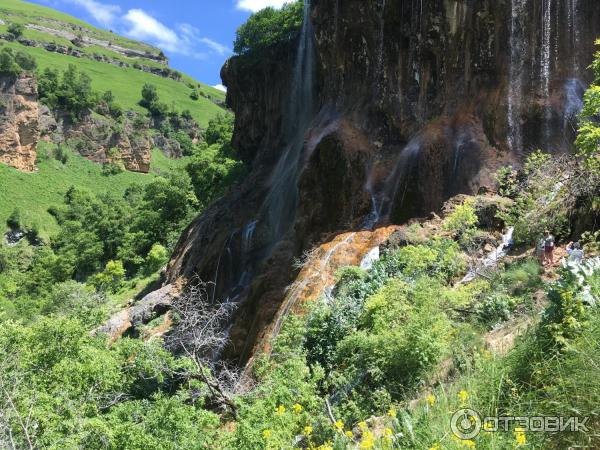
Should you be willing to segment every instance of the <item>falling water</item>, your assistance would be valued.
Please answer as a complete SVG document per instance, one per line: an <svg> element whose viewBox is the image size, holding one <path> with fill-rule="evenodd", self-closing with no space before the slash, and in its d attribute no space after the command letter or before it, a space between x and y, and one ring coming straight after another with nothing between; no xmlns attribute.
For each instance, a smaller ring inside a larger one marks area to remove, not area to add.
<svg viewBox="0 0 600 450"><path fill-rule="evenodd" d="M568 27L570 35L570 47L571 53L573 60L573 68L575 73L579 73L579 62L577 56L577 49L580 43L580 29L577 18L578 16L578 4L579 0L568 0Z"/></svg>
<svg viewBox="0 0 600 450"><path fill-rule="evenodd" d="M219 278L225 276L221 283L224 287L221 293L224 302L238 302L243 300L247 288L251 282L257 258L252 256L254 236L257 228L261 228L261 235L268 237L268 243L261 243L261 247L268 247L267 251L282 238L293 222L297 203L297 186L302 150L304 146L304 136L313 116L314 58L313 31L310 19L310 0L305 0L304 11L304 21L299 40L298 51L294 68L289 104L282 133L282 140L285 144L282 154L273 172L269 191L260 209L257 220L253 220L240 229L234 231L225 242L224 247L217 261L212 300L216 300ZM239 233L239 239L233 239Z"/></svg>
<svg viewBox="0 0 600 450"><path fill-rule="evenodd" d="M304 139L314 114L314 83L315 61L314 54L313 29L310 17L310 0L305 0L304 9L304 18L294 72L288 112L285 121L283 138L286 146L274 170L270 188L259 215L265 216L265 224L268 228L269 235L273 244L280 240L288 230L294 221L298 198L298 190L297 185L299 176Z"/></svg>
<svg viewBox="0 0 600 450"><path fill-rule="evenodd" d="M564 87L565 93L564 118L564 130L572 129L575 133L577 129L577 119L584 106L583 99L585 89L583 83L577 79L568 79L565 83Z"/></svg>
<svg viewBox="0 0 600 450"><path fill-rule="evenodd" d="M509 131L508 140L510 150L514 153L518 153L522 151L521 101L523 84L522 80L524 65L523 25L526 0L511 0L511 19L510 42L510 70L508 100L508 119Z"/></svg>
<svg viewBox="0 0 600 450"><path fill-rule="evenodd" d="M543 97L547 99L549 95L550 69L551 55L551 0L543 0L543 11L542 34L542 45L540 69L540 76L542 92Z"/></svg>
<svg viewBox="0 0 600 450"><path fill-rule="evenodd" d="M551 34L552 28L552 0L543 0L542 38L542 47L540 67L540 81L542 98L545 102L543 124L543 142L547 146L550 136L550 126L551 110L548 104L548 100L550 95L551 54L552 54Z"/></svg>
<svg viewBox="0 0 600 450"><path fill-rule="evenodd" d="M386 0L381 0L381 7L379 17L379 31L378 52L376 72L376 79L375 81L378 85L379 98L383 101L384 93L385 80L384 61L384 55L385 33L385 16Z"/></svg>
<svg viewBox="0 0 600 450"><path fill-rule="evenodd" d="M402 206L408 187L410 179L409 175L416 162L420 151L421 145L420 137L415 137L404 147L398 155L393 171L389 174L384 183L383 188L379 193L375 191L372 173L367 182L365 189L370 194L372 206L371 212L367 217L362 227L366 229L372 229L383 217L388 217L399 198L400 206Z"/></svg>

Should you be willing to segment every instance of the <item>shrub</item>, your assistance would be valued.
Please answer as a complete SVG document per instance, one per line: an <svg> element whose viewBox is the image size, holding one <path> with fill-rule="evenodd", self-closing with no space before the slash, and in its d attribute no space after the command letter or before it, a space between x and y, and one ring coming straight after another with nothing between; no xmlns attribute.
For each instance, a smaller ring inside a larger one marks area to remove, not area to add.
<svg viewBox="0 0 600 450"><path fill-rule="evenodd" d="M451 232L458 237L462 236L468 229L470 229L476 225L478 221L474 206L474 200L468 199L462 205L457 205L453 211L444 219L443 224L444 229Z"/></svg>
<svg viewBox="0 0 600 450"><path fill-rule="evenodd" d="M19 229L21 225L21 214L19 209L15 208L9 217L6 222L9 228L14 229Z"/></svg>
<svg viewBox="0 0 600 450"><path fill-rule="evenodd" d="M45 104L50 108L55 110L57 109L68 113L71 120L76 121L82 118L82 116L92 110L98 105L100 98L98 94L92 90L91 79L86 73L80 72L75 65L71 64L62 74L57 71L48 68L42 73L38 75L38 89L41 102Z"/></svg>
<svg viewBox="0 0 600 450"><path fill-rule="evenodd" d="M11 35L13 39L16 39L22 36L25 30L25 28L23 24L17 23L10 23L7 28L9 35Z"/></svg>
<svg viewBox="0 0 600 450"><path fill-rule="evenodd" d="M491 328L498 324L511 318L516 306L516 300L508 294L497 292L486 297L476 305L476 310L479 320L487 326Z"/></svg>
<svg viewBox="0 0 600 450"><path fill-rule="evenodd" d="M91 277L89 281L90 285L94 286L98 292L107 292L116 293L120 288L125 278L125 270L121 261L109 261L106 265L104 271Z"/></svg>
<svg viewBox="0 0 600 450"><path fill-rule="evenodd" d="M19 50L15 52L9 47L2 47L0 50L0 74L12 76L19 76L23 71L30 72L34 71L37 67L37 63L34 57L25 52Z"/></svg>
<svg viewBox="0 0 600 450"><path fill-rule="evenodd" d="M146 269L146 273L149 274L153 273L159 270L167 261L169 256L168 252L166 248L160 244L154 244L148 254L145 261Z"/></svg>

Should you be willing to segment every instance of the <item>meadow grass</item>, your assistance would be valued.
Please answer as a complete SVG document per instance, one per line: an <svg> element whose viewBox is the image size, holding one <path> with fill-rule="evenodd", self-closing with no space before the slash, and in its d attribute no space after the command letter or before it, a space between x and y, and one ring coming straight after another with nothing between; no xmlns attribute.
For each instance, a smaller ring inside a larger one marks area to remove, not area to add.
<svg viewBox="0 0 600 450"><path fill-rule="evenodd" d="M70 186L87 189L96 194L107 193L122 195L128 186L134 183L145 184L151 181L160 173L164 174L172 169L183 168L186 159L177 160L169 159L159 150L155 149L152 153L151 173L144 174L125 171L115 175L103 175L102 166L88 160L73 152L69 153L68 162L64 164L51 157L39 161L37 173L24 173L13 168L0 164L0 229L6 229L6 221L15 208L19 209L22 225L38 228L42 238L46 239L59 230L55 220L48 212L48 208L62 204L64 196ZM39 146L43 151L47 144L43 143ZM44 151L51 151L49 147Z"/></svg>

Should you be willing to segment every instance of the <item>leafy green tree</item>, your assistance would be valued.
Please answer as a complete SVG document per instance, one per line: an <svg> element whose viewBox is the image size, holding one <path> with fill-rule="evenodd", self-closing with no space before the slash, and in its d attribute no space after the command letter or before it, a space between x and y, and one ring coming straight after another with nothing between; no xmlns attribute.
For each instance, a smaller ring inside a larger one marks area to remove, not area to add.
<svg viewBox="0 0 600 450"><path fill-rule="evenodd" d="M7 47L0 48L0 74L12 77L17 77L24 71L29 72L35 70L37 64L34 58L26 53L21 51L14 52L11 48Z"/></svg>
<svg viewBox="0 0 600 450"><path fill-rule="evenodd" d="M595 59L592 65L595 75L595 81L589 88L585 94L584 101L584 107L580 116L581 122L576 144L582 157L586 158L590 168L600 174L600 126L598 120L600 116L600 51L595 54ZM600 46L600 39L595 43Z"/></svg>
<svg viewBox="0 0 600 450"><path fill-rule="evenodd" d="M86 73L79 72L75 65L71 64L60 76L57 70L46 69L39 77L38 89L41 101L52 109L58 109L67 112L72 120L79 120L85 114L92 110L98 105L99 99L99 95L92 90L91 79Z"/></svg>
<svg viewBox="0 0 600 450"><path fill-rule="evenodd" d="M104 271L95 275L90 279L89 283L96 288L97 291L115 293L120 289L125 278L125 270L121 261L109 261L106 265Z"/></svg>
<svg viewBox="0 0 600 450"><path fill-rule="evenodd" d="M297 37L302 25L303 9L303 1L294 0L286 4L279 10L269 7L262 10L252 15L243 25L239 27L236 33L236 38L234 42L234 52L239 55L247 55L251 54L256 56L270 47L278 43L291 41Z"/></svg>
<svg viewBox="0 0 600 450"><path fill-rule="evenodd" d="M145 108L149 111L152 116L159 117L165 117L168 113L169 110L168 105L160 101L157 89L154 85L146 83L142 88L142 93L141 91L142 98L139 102L139 105Z"/></svg>
<svg viewBox="0 0 600 450"><path fill-rule="evenodd" d="M149 252L145 262L146 268L146 273L153 273L159 270L167 261L169 255L167 249L163 245L159 244L154 244Z"/></svg>
<svg viewBox="0 0 600 450"><path fill-rule="evenodd" d="M245 172L245 167L241 162L222 155L220 149L216 144L195 155L186 168L191 178L195 191L197 197L202 205L206 206L224 192L226 188L241 177Z"/></svg>

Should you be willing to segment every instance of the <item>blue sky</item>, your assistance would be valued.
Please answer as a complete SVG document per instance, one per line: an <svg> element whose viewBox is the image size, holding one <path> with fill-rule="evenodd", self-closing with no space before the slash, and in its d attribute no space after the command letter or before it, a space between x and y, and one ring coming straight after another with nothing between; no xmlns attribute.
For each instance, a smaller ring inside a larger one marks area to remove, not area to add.
<svg viewBox="0 0 600 450"><path fill-rule="evenodd" d="M254 12L268 6L280 7L287 0L29 0L34 2L57 9L99 27L113 30L117 33L158 46L169 57L171 67L184 72L209 85L217 85L221 83L219 74L221 66L230 55L236 29Z"/></svg>

